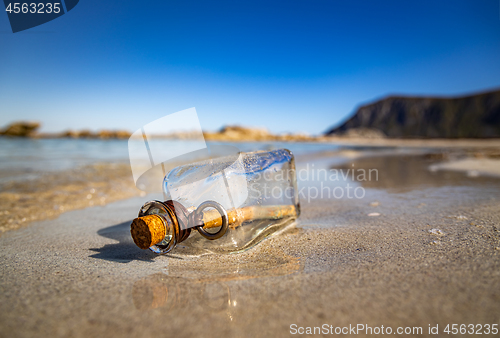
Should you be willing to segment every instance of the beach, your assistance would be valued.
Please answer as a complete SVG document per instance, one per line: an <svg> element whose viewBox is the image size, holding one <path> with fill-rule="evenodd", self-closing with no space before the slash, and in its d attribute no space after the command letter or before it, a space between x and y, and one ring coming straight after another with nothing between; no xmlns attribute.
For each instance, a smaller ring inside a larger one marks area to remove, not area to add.
<svg viewBox="0 0 500 338"><path fill-rule="evenodd" d="M500 1L396 1L384 2L322 1L149 1L142 3L112 0L101 3L75 0L32 2L6 1L1 27L0 78L0 338L170 338L195 337L210 338L355 336L368 337L500 337Z"/></svg>
<svg viewBox="0 0 500 338"><path fill-rule="evenodd" d="M319 145L313 152L311 146L289 145L296 148L297 170L316 171L377 170L377 179L337 181L313 176L299 178L302 212L295 226L272 236L246 252L227 255L212 254L198 257L162 256L137 248L130 237L130 223L145 200L162 198L161 193L141 194L130 189L130 181L101 203L90 205L86 185L76 195L87 201L39 220L9 227L0 237L0 335L6 337L56 336L61 337L118 336L218 337L283 336L304 333L334 335L356 327L356 333L363 336L374 335L373 331L390 328L393 335L400 328L409 336L429 336L430 327L436 328L442 337L448 324L474 324L474 330L500 323L500 180L498 176L497 141L456 143L452 141L419 141L418 145L391 144L385 139L383 144L357 141L346 144ZM325 196L320 190L325 187L344 187L362 188L363 195ZM99 159L68 170L80 170L103 162ZM130 179L123 168L113 185ZM486 159L489 169L481 172L481 162ZM110 186L102 182L103 197ZM256 144L244 144L241 148L250 149ZM97 181L107 182L104 172ZM123 162L112 160L107 165L116 165ZM98 185L92 195L100 193ZM86 181L95 183L90 175Z"/></svg>

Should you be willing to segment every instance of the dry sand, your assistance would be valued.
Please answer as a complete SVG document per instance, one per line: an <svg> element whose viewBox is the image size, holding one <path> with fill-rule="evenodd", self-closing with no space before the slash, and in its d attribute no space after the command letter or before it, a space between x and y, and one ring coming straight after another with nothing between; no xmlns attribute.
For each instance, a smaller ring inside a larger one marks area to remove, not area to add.
<svg viewBox="0 0 500 338"><path fill-rule="evenodd" d="M337 144L352 145L357 145L365 147L402 147L425 148L447 148L470 149L494 149L497 153L500 149L500 139L404 139L386 138L372 139L356 138L334 137L326 137L322 139L325 142L333 142Z"/></svg>
<svg viewBox="0 0 500 338"><path fill-rule="evenodd" d="M475 158L466 158L460 160L445 162L430 166L430 170L449 170L466 172L468 176L472 176L472 177L489 175L492 176L500 177L500 159L493 159L483 158L479 159Z"/></svg>
<svg viewBox="0 0 500 338"><path fill-rule="evenodd" d="M423 337L428 335L428 326L439 325L441 337L446 324L492 324L500 322L500 180L487 177L469 177L463 173L443 171L431 172L426 168L436 162L424 156L358 158L354 163L357 168L376 167L380 172L379 182L362 182L367 194L361 199L318 199L302 203L302 214L296 228L266 240L251 250L235 255L210 255L195 259L181 259L159 256L135 247L129 233L129 225L139 206L151 196L134 198L107 205L68 212L56 219L34 223L28 227L5 233L0 239L0 337L36 337L143 336L179 337L192 336L217 337L290 336L290 324L305 327L327 324L336 327L364 324L374 327L423 327Z"/></svg>

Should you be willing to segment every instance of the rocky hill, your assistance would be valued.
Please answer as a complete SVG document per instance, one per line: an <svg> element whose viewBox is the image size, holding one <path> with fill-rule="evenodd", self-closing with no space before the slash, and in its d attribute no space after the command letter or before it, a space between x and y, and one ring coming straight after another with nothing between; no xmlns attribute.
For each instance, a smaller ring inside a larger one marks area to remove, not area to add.
<svg viewBox="0 0 500 338"><path fill-rule="evenodd" d="M500 137L500 90L467 96L451 98L415 97L392 96L360 107L353 116L342 124L327 131L326 136L343 135L354 129L373 130L378 130L389 137L404 138L489 138Z"/></svg>

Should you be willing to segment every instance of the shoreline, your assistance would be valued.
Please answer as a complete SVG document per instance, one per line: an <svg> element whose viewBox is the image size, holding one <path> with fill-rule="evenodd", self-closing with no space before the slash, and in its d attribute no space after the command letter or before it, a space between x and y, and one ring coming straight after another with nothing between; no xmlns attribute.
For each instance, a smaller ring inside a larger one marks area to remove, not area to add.
<svg viewBox="0 0 500 338"><path fill-rule="evenodd" d="M0 237L4 232L29 225L30 222L46 219L52 219L70 210L85 208L95 205L103 205L116 201L146 194L135 187L128 163L98 163L59 172L44 173L39 179L4 182L0 194ZM375 142L368 143L364 140L358 144L339 144L342 148L338 150L297 155L297 163L331 162L338 166L347 163L364 159L391 156L427 156L430 161L428 167L431 172L461 172L471 177L480 177L485 176L500 177L500 140L479 141L465 148L459 143L448 140L432 141L414 141L389 143L385 140L385 145ZM383 162L370 164L374 166L383 166ZM394 152L397 148L402 151Z"/></svg>
<svg viewBox="0 0 500 338"><path fill-rule="evenodd" d="M218 132L203 131L204 141L213 142L247 143L252 142L277 142L332 143L350 146L378 147L389 146L396 147L465 148L500 148L500 138L403 138L350 136L333 136L297 134L271 134L266 129L229 126ZM40 139L55 140L59 139L86 140L128 140L132 133L127 131L119 130L102 130L94 132L88 130L70 131L58 133L28 133L17 136L0 135L0 139ZM182 141L199 140L199 135L187 132L162 135L155 135L151 137L160 140L167 140Z"/></svg>
<svg viewBox="0 0 500 338"><path fill-rule="evenodd" d="M6 232L29 226L32 222L55 218L68 211L100 205L145 194L138 190L133 183L129 164L113 163L98 163L62 171L42 173L34 179L8 181L1 184L0 199L0 237Z"/></svg>

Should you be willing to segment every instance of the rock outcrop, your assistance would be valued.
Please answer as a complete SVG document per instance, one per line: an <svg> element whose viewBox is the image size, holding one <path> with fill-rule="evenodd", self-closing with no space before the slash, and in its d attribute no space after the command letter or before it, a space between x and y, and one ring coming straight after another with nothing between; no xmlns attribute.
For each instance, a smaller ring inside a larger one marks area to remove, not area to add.
<svg viewBox="0 0 500 338"><path fill-rule="evenodd" d="M389 137L403 138L500 138L500 90L474 95L452 98L410 97L389 97L361 107L356 112L352 117L342 124L327 131L325 136L342 135L355 128L368 128L378 130Z"/></svg>
<svg viewBox="0 0 500 338"><path fill-rule="evenodd" d="M22 121L20 122L15 122L9 125L3 130L0 131L0 135L10 136L15 137L29 137L34 135L40 126L40 122L32 122Z"/></svg>
<svg viewBox="0 0 500 338"><path fill-rule="evenodd" d="M105 139L127 139L131 136L130 132L123 130L101 130L97 132L93 132L89 130L85 130L77 131L70 130L65 132L55 137L79 138Z"/></svg>
<svg viewBox="0 0 500 338"><path fill-rule="evenodd" d="M209 140L220 140L233 141L248 140L263 141L272 139L274 136L267 129L263 128L251 128L239 126L225 126L219 131L215 133L204 132L205 138Z"/></svg>
<svg viewBox="0 0 500 338"><path fill-rule="evenodd" d="M313 141L317 138L304 134L283 134L279 135L270 133L266 128L253 128L238 126L224 126L219 132L204 132L204 136L206 140L221 141L236 141L234 142L243 141Z"/></svg>

